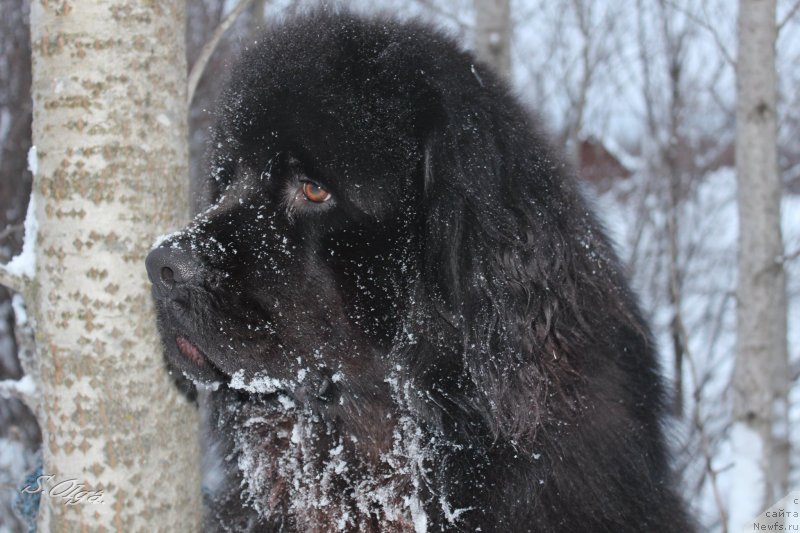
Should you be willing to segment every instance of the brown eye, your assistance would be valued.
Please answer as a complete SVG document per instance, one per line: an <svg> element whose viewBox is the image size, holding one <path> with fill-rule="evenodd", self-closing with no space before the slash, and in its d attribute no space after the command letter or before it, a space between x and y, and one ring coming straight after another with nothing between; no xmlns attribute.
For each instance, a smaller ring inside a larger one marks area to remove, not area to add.
<svg viewBox="0 0 800 533"><path fill-rule="evenodd" d="M319 203L329 200L331 195L328 191L311 182L307 181L303 183L302 190L304 195L308 201Z"/></svg>

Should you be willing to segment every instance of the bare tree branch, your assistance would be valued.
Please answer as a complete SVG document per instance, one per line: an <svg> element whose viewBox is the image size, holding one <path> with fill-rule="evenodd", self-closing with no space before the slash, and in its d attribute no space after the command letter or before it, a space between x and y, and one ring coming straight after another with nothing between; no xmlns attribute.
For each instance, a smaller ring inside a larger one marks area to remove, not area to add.
<svg viewBox="0 0 800 533"><path fill-rule="evenodd" d="M416 0L416 2L425 8L436 14L453 21L458 25L462 32L465 29L475 26L459 19L457 13L452 11L447 11L440 6L433 0Z"/></svg>
<svg viewBox="0 0 800 533"><path fill-rule="evenodd" d="M10 272L5 265L0 265L0 284L16 292L24 294L26 293L29 283L29 278Z"/></svg>
<svg viewBox="0 0 800 533"><path fill-rule="evenodd" d="M777 33L780 33L782 29L797 13L800 8L800 0L798 0L790 9L783 18L777 25Z"/></svg>
<svg viewBox="0 0 800 533"><path fill-rule="evenodd" d="M0 240L4 239L13 234L23 231L23 224L14 224L12 225L7 225L4 229L0 231Z"/></svg>
<svg viewBox="0 0 800 533"><path fill-rule="evenodd" d="M240 0L236 6L232 9L216 29L207 43L205 44L190 71L187 82L188 87L187 94L187 103L190 105L194 97L197 86L209 60L219 43L224 34L240 15L244 11L249 7L253 0Z"/></svg>
<svg viewBox="0 0 800 533"><path fill-rule="evenodd" d="M787 253L782 256L779 260L780 263L783 264L790 262L800 257L800 249L798 249L791 252Z"/></svg>
<svg viewBox="0 0 800 533"><path fill-rule="evenodd" d="M793 383L800 380L800 362L795 361L795 363L790 366L790 382Z"/></svg>
<svg viewBox="0 0 800 533"><path fill-rule="evenodd" d="M710 33L725 61L732 66L737 65L734 57L724 45L717 29L708 22L707 17L700 17L693 13L689 10L682 6L677 5L673 0L666 0L666 4L688 17L691 20Z"/></svg>
<svg viewBox="0 0 800 533"><path fill-rule="evenodd" d="M728 533L728 516L722 495L719 488L718 477L719 471L713 467L713 455L709 435L701 411L703 385L700 385L697 369L691 352L688 348L688 336L683 323L679 320L678 331L686 347L685 356L694 385L694 397L692 419L693 424L699 435L701 452L704 460L704 467L708 475L715 503L720 519L721 533Z"/></svg>
<svg viewBox="0 0 800 533"><path fill-rule="evenodd" d="M33 321L28 317L28 313L25 301L21 294L14 294L11 300L15 323L14 334L17 347L17 356L23 371L26 376L30 376L37 385L40 381L40 377L38 363L36 355L36 345L34 327ZM41 413L34 410L34 414L40 419ZM35 407L29 403L29 407Z"/></svg>

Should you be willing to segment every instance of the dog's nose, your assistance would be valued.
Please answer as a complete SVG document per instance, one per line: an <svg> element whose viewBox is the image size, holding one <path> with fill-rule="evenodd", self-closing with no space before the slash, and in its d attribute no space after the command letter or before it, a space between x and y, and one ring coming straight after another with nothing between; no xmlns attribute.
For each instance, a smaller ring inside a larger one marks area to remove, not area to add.
<svg viewBox="0 0 800 533"><path fill-rule="evenodd" d="M169 246L165 247L159 247L151 251L146 258L146 268L150 279L156 291L156 295L162 297L168 297L176 287L183 285L192 280L197 276L200 269L200 262L191 252L175 247Z"/></svg>

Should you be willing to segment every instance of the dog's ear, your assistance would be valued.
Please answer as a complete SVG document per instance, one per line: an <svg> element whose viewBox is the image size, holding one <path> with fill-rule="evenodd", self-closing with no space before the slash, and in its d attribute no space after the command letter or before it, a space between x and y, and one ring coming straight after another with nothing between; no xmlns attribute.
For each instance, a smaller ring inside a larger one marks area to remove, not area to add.
<svg viewBox="0 0 800 533"><path fill-rule="evenodd" d="M471 392L464 396L494 435L521 442L532 437L543 415L551 416L546 398L555 394L570 396L570 384L579 379L572 362L603 320L583 311L597 306L603 284L593 282L591 276L615 275L613 255L566 171L561 157L536 130L533 120L486 74L477 93L443 96L444 120L430 131L424 154L422 284L434 318L441 318L442 328L454 327L457 346L452 349L461 356L464 378ZM569 399L552 405L571 405Z"/></svg>

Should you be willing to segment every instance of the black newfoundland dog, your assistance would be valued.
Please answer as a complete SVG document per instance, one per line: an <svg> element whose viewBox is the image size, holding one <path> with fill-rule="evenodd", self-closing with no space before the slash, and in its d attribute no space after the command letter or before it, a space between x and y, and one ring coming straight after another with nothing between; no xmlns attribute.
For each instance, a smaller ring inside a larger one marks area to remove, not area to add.
<svg viewBox="0 0 800 533"><path fill-rule="evenodd" d="M210 386L210 426L220 444L225 478L209 489L208 529L236 531L486 531L686 532L692 528L671 481L663 430L664 395L651 336L607 238L579 191L573 171L500 79L447 38L420 25L320 13L273 28L243 54L222 97L211 150L210 207L152 251L147 260L169 367L189 380Z"/></svg>

